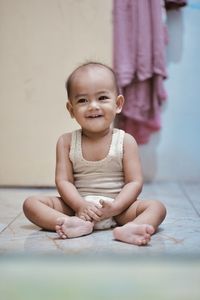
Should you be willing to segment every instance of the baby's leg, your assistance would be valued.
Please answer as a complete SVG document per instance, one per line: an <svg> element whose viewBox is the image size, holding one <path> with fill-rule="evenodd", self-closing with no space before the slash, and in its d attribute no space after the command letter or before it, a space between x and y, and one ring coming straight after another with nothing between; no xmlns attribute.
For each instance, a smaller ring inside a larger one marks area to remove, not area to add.
<svg viewBox="0 0 200 300"><path fill-rule="evenodd" d="M146 245L150 240L152 235L164 219L166 215L166 210L164 206L161 202L152 200L146 201L137 200L125 211L120 215L115 217L115 219L119 225L123 225L123 226L115 228L113 232L115 238L118 240L129 243L139 245Z"/></svg>
<svg viewBox="0 0 200 300"><path fill-rule="evenodd" d="M67 235L69 237L75 237L80 236L91 233L93 229L93 223L86 221L74 216L74 211L64 203L64 202L60 197L44 196L33 196L26 199L23 206L24 214L31 222L44 229L52 231L57 231L60 237L64 237L66 229L68 226ZM62 225L60 224L62 219Z"/></svg>

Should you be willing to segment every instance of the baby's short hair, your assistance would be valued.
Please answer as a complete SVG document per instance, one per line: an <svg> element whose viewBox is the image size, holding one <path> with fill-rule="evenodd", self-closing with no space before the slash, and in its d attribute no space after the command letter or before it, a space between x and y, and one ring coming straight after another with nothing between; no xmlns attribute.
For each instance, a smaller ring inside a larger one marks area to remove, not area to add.
<svg viewBox="0 0 200 300"><path fill-rule="evenodd" d="M119 86L118 88L117 78L115 73L113 69L107 65L99 62L90 61L90 62L85 63L76 68L69 76L65 84L65 87L67 91L68 98L70 98L71 86L73 79L73 77L76 72L77 71L83 69L81 68L89 67L93 67L93 66L105 68L106 69L110 72L113 77L114 84L117 95L119 94Z"/></svg>

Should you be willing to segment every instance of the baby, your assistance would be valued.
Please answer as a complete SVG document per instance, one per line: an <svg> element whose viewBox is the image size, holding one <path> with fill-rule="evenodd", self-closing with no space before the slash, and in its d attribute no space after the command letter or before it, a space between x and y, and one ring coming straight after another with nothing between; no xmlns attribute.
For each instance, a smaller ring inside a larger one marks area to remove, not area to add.
<svg viewBox="0 0 200 300"><path fill-rule="evenodd" d="M70 114L80 125L80 129L73 132L65 133L58 139L56 155L56 173L55 177L56 185L60 197L44 196L32 196L25 200L23 207L26 217L35 224L46 230L56 231L61 238L73 238L89 234L95 229L102 229L114 227L113 232L114 238L120 241L137 245L145 245L149 243L151 236L157 229L166 216L166 209L161 202L154 200L139 200L138 197L142 189L143 181L137 143L133 137L121 130L113 128L115 117L121 112L125 98L119 93L115 74L111 68L101 63L91 62L82 65L73 71L66 83L66 87L68 95L67 108Z"/></svg>

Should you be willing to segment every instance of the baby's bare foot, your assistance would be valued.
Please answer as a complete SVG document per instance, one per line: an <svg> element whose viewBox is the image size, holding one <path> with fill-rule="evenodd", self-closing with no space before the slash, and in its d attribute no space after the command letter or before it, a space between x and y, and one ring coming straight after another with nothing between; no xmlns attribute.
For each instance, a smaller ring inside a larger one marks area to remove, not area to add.
<svg viewBox="0 0 200 300"><path fill-rule="evenodd" d="M148 244L151 238L151 236L154 232L155 231L153 227L153 226L146 224L141 224L143 225L137 224L133 224L135 223L130 222L121 227L116 227L113 231L114 238L123 242L124 242L140 246Z"/></svg>
<svg viewBox="0 0 200 300"><path fill-rule="evenodd" d="M57 220L57 224L55 228L57 233L62 239L78 237L89 234L92 232L94 224L92 222L86 221L83 220L75 216L73 217L66 217L58 218Z"/></svg>

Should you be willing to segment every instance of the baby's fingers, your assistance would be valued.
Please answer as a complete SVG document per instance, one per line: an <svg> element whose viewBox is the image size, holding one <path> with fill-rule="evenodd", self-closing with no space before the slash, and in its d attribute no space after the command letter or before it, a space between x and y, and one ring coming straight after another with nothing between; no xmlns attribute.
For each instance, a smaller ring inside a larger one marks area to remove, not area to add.
<svg viewBox="0 0 200 300"><path fill-rule="evenodd" d="M77 215L79 218L85 221L90 221L91 219L89 216L85 215Z"/></svg>
<svg viewBox="0 0 200 300"><path fill-rule="evenodd" d="M100 216L97 215L94 211L90 210L89 212L90 216L93 220L98 222L99 220L100 222Z"/></svg>
<svg viewBox="0 0 200 300"><path fill-rule="evenodd" d="M99 201L102 207L109 206L110 206L110 202L106 201L102 199Z"/></svg>
<svg viewBox="0 0 200 300"><path fill-rule="evenodd" d="M88 221L92 221L93 219L93 217L89 215L85 215L85 220Z"/></svg>
<svg viewBox="0 0 200 300"><path fill-rule="evenodd" d="M92 221L92 218L87 214L89 213L80 213L82 214L77 214L78 217L85 221Z"/></svg>
<svg viewBox="0 0 200 300"><path fill-rule="evenodd" d="M99 202L101 205L102 206L103 206L105 202L104 201L103 199L100 199Z"/></svg>
<svg viewBox="0 0 200 300"><path fill-rule="evenodd" d="M102 213L101 208L103 207L96 207L93 209L92 210L98 217L102 217Z"/></svg>

